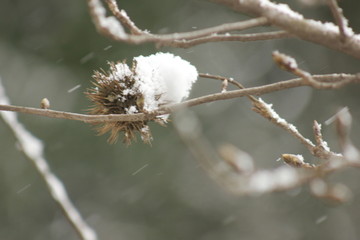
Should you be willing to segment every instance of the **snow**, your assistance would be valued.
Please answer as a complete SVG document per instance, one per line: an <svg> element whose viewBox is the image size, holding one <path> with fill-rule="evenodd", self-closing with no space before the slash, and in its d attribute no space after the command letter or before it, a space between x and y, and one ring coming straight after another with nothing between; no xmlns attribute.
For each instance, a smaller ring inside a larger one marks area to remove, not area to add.
<svg viewBox="0 0 360 240"><path fill-rule="evenodd" d="M329 152L331 151L328 145L328 144L325 140L321 139L320 145L325 151ZM319 124L318 123L319 131L321 131L322 126L323 125Z"/></svg>
<svg viewBox="0 0 360 240"><path fill-rule="evenodd" d="M325 125L329 125L335 121L337 117L341 114L343 114L347 112L349 112L349 108L347 107L343 107L343 108L339 110L336 114L332 116L324 122Z"/></svg>
<svg viewBox="0 0 360 240"><path fill-rule="evenodd" d="M109 45L107 46L102 50L106 51L110 49L111 47L112 49L112 45Z"/></svg>
<svg viewBox="0 0 360 240"><path fill-rule="evenodd" d="M260 0L260 6L269 10L269 14L273 13L275 15L285 15L293 19L303 20L304 19L303 15L299 14L299 13L292 10L287 4L277 3L273 3L267 0ZM320 28L332 33L339 33L339 27L333 23L329 22L323 22L315 20L309 19L305 20L315 27ZM348 26L348 20L345 18L343 18L344 25L344 29L346 34L351 36L355 34L354 33L353 29ZM302 0L305 2L311 2L310 0ZM270 11L276 9L278 11ZM312 1L312 2L316 2L317 1Z"/></svg>
<svg viewBox="0 0 360 240"><path fill-rule="evenodd" d="M310 187L313 193L317 195L321 195L320 196L325 194L328 188L327 184L321 179L316 179L311 182Z"/></svg>
<svg viewBox="0 0 360 240"><path fill-rule="evenodd" d="M79 84L73 87L66 92L71 93L81 87L81 85Z"/></svg>
<svg viewBox="0 0 360 240"><path fill-rule="evenodd" d="M134 58L136 63L135 74L136 80L135 87L144 95L144 110L151 111L156 109L162 105L172 103L179 103L188 96L193 83L197 80L198 74L196 68L187 61L170 53L160 53L162 52L147 56L139 56Z"/></svg>
<svg viewBox="0 0 360 240"><path fill-rule="evenodd" d="M94 17L95 21L98 21L99 27L107 29L110 33L120 38L124 38L126 35L125 31L123 27L115 17L111 16L107 17L106 14L106 10L103 6L100 0L89 0L88 3Z"/></svg>
<svg viewBox="0 0 360 240"><path fill-rule="evenodd" d="M323 22L315 20L309 19L311 20L307 20L308 22L309 23L315 27L321 28L327 31L328 32L338 34L339 32L339 27L333 23L331 22ZM346 34L351 36L355 34L354 33L353 29L347 26L347 22L345 19L345 23L344 30Z"/></svg>
<svg viewBox="0 0 360 240"><path fill-rule="evenodd" d="M294 155L300 162L304 164L305 162L304 163L304 158L301 154L298 154Z"/></svg>
<svg viewBox="0 0 360 240"><path fill-rule="evenodd" d="M126 11L122 9L121 8L120 13L124 18L130 19L129 18Z"/></svg>
<svg viewBox="0 0 360 240"><path fill-rule="evenodd" d="M91 52L87 54L80 59L80 63L83 64L84 64L94 58L95 54L94 52Z"/></svg>
<svg viewBox="0 0 360 240"><path fill-rule="evenodd" d="M129 114L133 114L138 112L137 108L135 107L137 106L130 106L130 107L125 109L126 113Z"/></svg>
<svg viewBox="0 0 360 240"><path fill-rule="evenodd" d="M248 173L254 171L254 165L252 157L247 153L241 150L237 149L234 151L235 155L232 163L236 166L236 168L246 173Z"/></svg>
<svg viewBox="0 0 360 240"><path fill-rule="evenodd" d="M276 183L274 184L280 188L285 188L293 186L298 182L298 174L296 170L285 166L286 167L281 167L275 170L274 171L274 176L273 181Z"/></svg>
<svg viewBox="0 0 360 240"><path fill-rule="evenodd" d="M268 171L259 171L252 175L252 176L250 179L248 186L249 190L254 192L255 193L262 193L270 191L274 188L274 185L272 179L272 174Z"/></svg>
<svg viewBox="0 0 360 240"><path fill-rule="evenodd" d="M322 140L321 143L322 148L326 151L329 152L331 151L329 147L327 142L324 140Z"/></svg>
<svg viewBox="0 0 360 240"><path fill-rule="evenodd" d="M134 176L143 170L150 165L148 163L144 165L130 175Z"/></svg>
<svg viewBox="0 0 360 240"><path fill-rule="evenodd" d="M26 185L17 191L15 192L18 194L22 193L23 192L32 186L30 185L32 184L28 184Z"/></svg>
<svg viewBox="0 0 360 240"><path fill-rule="evenodd" d="M286 59L286 63L290 68L291 69L295 70L295 69L299 68L298 67L297 63L295 59L290 57L287 57Z"/></svg>
<svg viewBox="0 0 360 240"><path fill-rule="evenodd" d="M291 167L283 166L271 171L263 170L254 173L249 180L248 188L249 192L256 194L261 194L266 192L270 192L279 189L290 188L296 185L299 179L297 171Z"/></svg>
<svg viewBox="0 0 360 240"><path fill-rule="evenodd" d="M124 89L122 93L124 94L122 95L134 95L134 90L132 89Z"/></svg>
<svg viewBox="0 0 360 240"><path fill-rule="evenodd" d="M115 66L116 70L112 72L111 76L111 80L116 80L114 79L120 80L118 79L123 79L132 75L132 73L130 69L127 64L123 63L117 63Z"/></svg>
<svg viewBox="0 0 360 240"><path fill-rule="evenodd" d="M290 17L298 19L303 19L304 17L300 14L296 12L293 11L287 4L277 3L273 3L267 0L261 0L260 3L260 7L266 8L270 10L272 9L276 9L278 11L270 11L278 14L284 14Z"/></svg>
<svg viewBox="0 0 360 240"><path fill-rule="evenodd" d="M125 32L123 27L121 26L116 18L112 16L108 17L102 18L102 26L107 29L108 29L110 33L116 36L121 36L121 37L125 36Z"/></svg>
<svg viewBox="0 0 360 240"><path fill-rule="evenodd" d="M316 220L316 222L314 223L319 224L325 221L325 219L326 221L328 217L325 215L324 215L320 217Z"/></svg>
<svg viewBox="0 0 360 240"><path fill-rule="evenodd" d="M265 102L260 98L258 98L259 101L269 114L271 118L275 120L278 124L282 125L284 126L285 124L287 129L288 129L295 134L300 135L301 135L298 131L296 127L292 124L288 123L285 119L281 118L272 108L273 104L269 104ZM307 143L308 144L313 146L313 143L308 139L304 138Z"/></svg>
<svg viewBox="0 0 360 240"><path fill-rule="evenodd" d="M272 108L273 104L269 104L265 102L260 98L258 98L259 102L261 103L264 108L266 108L267 112L270 114L271 118L275 119L277 123L282 124L288 124L286 120L280 117ZM291 125L292 130L296 131L297 133L297 130L295 126Z"/></svg>
<svg viewBox="0 0 360 240"><path fill-rule="evenodd" d="M282 12L282 13L287 15L293 18L299 19L303 19L303 16L300 14L296 12L295 12L291 9L290 8L287 4L277 4L277 7L276 8Z"/></svg>
<svg viewBox="0 0 360 240"><path fill-rule="evenodd" d="M360 159L360 154L358 150L351 144L346 144L343 151L345 152L343 153L347 161L354 163L359 163Z"/></svg>

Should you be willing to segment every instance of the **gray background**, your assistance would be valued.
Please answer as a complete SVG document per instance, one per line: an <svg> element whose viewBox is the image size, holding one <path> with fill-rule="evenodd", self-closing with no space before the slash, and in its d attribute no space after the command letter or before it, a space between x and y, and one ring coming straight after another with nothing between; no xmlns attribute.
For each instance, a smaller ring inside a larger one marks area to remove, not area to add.
<svg viewBox="0 0 360 240"><path fill-rule="evenodd" d="M358 206L360 173L354 168L334 175L331 180L347 184L353 190L353 201L339 206L313 198L306 187L287 192L255 197L241 197L232 195L210 179L180 140L171 123L166 128L150 123L154 138L152 147L139 142L127 147L120 142L114 145L107 145L105 136L97 137L89 125L74 121L47 118L22 114L18 117L32 133L44 141L46 157L53 170L64 182L71 198L89 224L98 232L99 239L166 240L199 239L203 240L264 239L359 239L360 210ZM294 77L278 69L271 60L271 52L276 49L295 57L301 67L315 74L340 72L355 73L359 71L359 60L323 47L293 39L248 43L212 43L188 49L165 48L157 50L153 44L133 45L114 42L97 33L89 17L85 1L56 0L0 0L0 77L13 104L37 107L44 96L49 99L53 109L75 112L84 112L90 104L82 93L89 87L93 70L107 67L106 62L126 59L131 60L134 56L151 54L158 51L168 51L181 56L197 67L199 71L233 77L249 87L289 79ZM7 127L0 121L0 239L45 239L78 239L50 196L43 181L29 161L18 151L16 141ZM303 154L308 161L313 160L305 148L282 130L274 126L250 110L250 105L245 98L205 104L191 109L200 119L205 134L214 148L224 143L231 143L253 155L258 168L269 168L283 165L275 160L283 153ZM121 5L140 28L162 33L190 30L227 22L239 21L247 17L220 6L206 1L159 0L155 1L122 1ZM359 87L354 85L336 91L323 91L301 88L269 94L262 98L272 103L279 114L296 125L305 136L311 138L312 121L316 119L322 124L341 107L348 106L354 118L351 136L356 145L360 147L359 134L360 128ZM289 0L292 7L308 17L331 21L331 15L326 6L309 8ZM343 0L341 4L355 31L360 31L360 1ZM194 97L220 91L220 84L213 80L199 79L190 95ZM338 150L334 126L324 126L324 136L334 151ZM80 83L80 88L70 93L67 91Z"/></svg>

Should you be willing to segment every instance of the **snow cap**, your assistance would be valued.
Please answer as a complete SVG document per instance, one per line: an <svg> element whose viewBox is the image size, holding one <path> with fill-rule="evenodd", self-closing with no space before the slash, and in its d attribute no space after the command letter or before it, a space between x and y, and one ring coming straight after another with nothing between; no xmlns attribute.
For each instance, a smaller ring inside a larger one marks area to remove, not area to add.
<svg viewBox="0 0 360 240"><path fill-rule="evenodd" d="M191 89L193 83L197 80L198 74L196 68L187 61L170 53L162 53L161 52L148 56L139 56L134 58L135 66L134 72L136 79L136 87L144 95L144 110L151 111L156 109L162 105L172 103L178 103L189 96L189 92Z"/></svg>

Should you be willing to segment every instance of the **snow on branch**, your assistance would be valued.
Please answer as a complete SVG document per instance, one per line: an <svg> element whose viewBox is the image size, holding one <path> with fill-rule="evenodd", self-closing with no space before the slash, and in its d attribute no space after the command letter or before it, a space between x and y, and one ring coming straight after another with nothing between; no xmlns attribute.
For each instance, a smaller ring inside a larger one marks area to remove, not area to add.
<svg viewBox="0 0 360 240"><path fill-rule="evenodd" d="M318 152L317 147L297 133L295 128L271 114L270 107L253 97L273 92L304 86L316 87L321 89L338 88L351 83L360 83L360 75L345 74L309 75L317 84L315 85L308 81L308 78L299 78L255 87L245 88L235 80L209 74L198 73L194 67L186 61L177 58L172 55L161 54L157 56L167 56L179 63L169 65L165 64L161 66L155 60L149 65L148 57L138 57L134 59L142 63L137 67L135 61L132 70L124 63L110 63L110 69L109 73L94 72L95 87L89 90L88 95L94 104L93 112L89 114L83 114L66 112L49 109L49 105L41 108L35 108L0 104L0 111L10 111L43 116L47 117L81 121L94 124L104 124L98 129L100 134L112 132L108 142L115 143L119 131L125 131L125 141L128 145L135 138L134 131L138 131L145 142L150 143L151 138L150 129L144 124L148 121L154 121L164 125L166 119L166 115L184 108L221 100L243 97L247 97L251 99L255 107L260 112L267 113L268 119L280 126L287 128L290 133L298 137L302 143ZM196 79L197 73L200 77L216 79L233 84L241 89L228 91L226 89L227 84L223 84L222 91L180 102L180 100L188 96L191 85ZM177 81L173 82L172 72L183 72L177 75ZM161 79L162 84L155 84L157 80ZM278 58L277 64L287 64L281 62ZM113 106L109 109L101 106ZM151 88L155 86L160 88Z"/></svg>
<svg viewBox="0 0 360 240"><path fill-rule="evenodd" d="M196 68L188 62L179 57L169 53L158 53L148 56L139 56L134 58L131 70L126 63L122 62L115 63L110 62L110 69L108 73L96 71L93 76L94 80L94 87L88 90L87 95L94 105L89 112L94 115L111 114L122 114L129 115L138 113L142 113L146 114L150 112L155 111L162 105L178 103L187 98L194 82L197 80L198 74ZM146 120L141 121L122 121L101 123L97 131L101 135L107 132L112 132L108 140L111 143L116 143L119 132L124 132L125 137L124 139L125 143L130 144L132 140L136 139L135 132L139 132L143 141L149 144L152 139L151 132ZM168 114L154 116L153 120L163 125L167 123Z"/></svg>
<svg viewBox="0 0 360 240"><path fill-rule="evenodd" d="M327 0L327 2L331 10L335 20L339 28L339 31L341 36L341 40L344 41L345 41L348 36L348 28L349 30L348 24L348 20L344 17L343 12L343 11L338 5L337 0Z"/></svg>
<svg viewBox="0 0 360 240"><path fill-rule="evenodd" d="M176 116L174 124L181 138L204 168L214 180L235 194L246 195L259 195L272 192L285 191L293 189L304 185L308 185L311 192L315 197L322 198L337 203L341 203L347 201L351 198L351 192L345 185L339 184L331 184L325 180L325 176L341 170L346 167L355 167L360 168L360 152L352 144L348 136L349 129L351 121L351 117L348 112L342 113L336 117L338 136L343 150L342 154L332 152L321 134L321 125L314 121L313 129L314 133L315 144L301 135L294 125L289 123L278 115L273 109L271 104L266 103L262 100L258 99L251 95L246 95L254 105L254 111L290 133L307 147L311 155L320 159L327 160L316 164L311 164L307 163L302 155L285 153L281 155L281 159L285 162L285 166L280 166L274 169L267 169L257 170L254 161L250 155L234 146L229 144L220 146L217 155L202 133L200 122L194 114L188 110L184 110L176 114ZM244 88L241 84L231 79L227 79L220 76L205 75L210 78L220 80L226 83L230 83L240 88ZM222 90L226 89L227 84L223 85Z"/></svg>
<svg viewBox="0 0 360 240"><path fill-rule="evenodd" d="M61 181L51 170L44 156L44 146L42 142L34 136L18 121L16 113L12 112L7 112L1 111L0 114L4 121L14 134L19 144L21 150L28 160L32 162L39 173L44 180L53 198L63 211L66 218L78 234L82 240L96 240L97 238L95 231L86 223L79 212L69 198L65 188ZM10 101L6 95L0 79L0 104L6 105L10 105Z"/></svg>
<svg viewBox="0 0 360 240"><path fill-rule="evenodd" d="M290 9L288 5L277 3L267 0L211 0L215 2L227 5L239 12L243 12L260 17L265 17L271 25L278 27L292 35L301 39L319 44L339 51L360 59L360 36L355 34L351 28L347 26L347 21L341 13L342 11L338 6L334 4L335 0L330 5L336 20L337 25L327 22L322 22L304 18L302 15Z"/></svg>
<svg viewBox="0 0 360 240"><path fill-rule="evenodd" d="M109 63L110 71L94 71L94 88L89 89L87 94L94 105L90 115L51 110L45 99L40 108L12 106L6 101L0 104L0 111L9 111L82 121L99 125L98 133L110 132L109 142L116 142L118 132L124 132L124 140L128 145L135 137L134 132L138 132L144 142L149 143L152 138L147 122L152 121L165 124L169 114L176 111L175 126L185 143L204 168L218 181L235 193L254 195L291 189L306 184L315 196L341 202L349 198L345 186L329 184L323 177L349 166L360 167L359 151L351 142L348 135L352 116L347 112L336 115L337 132L342 151L341 155L331 151L321 133L321 125L314 121L313 128L314 142L302 135L295 126L278 115L272 105L256 97L269 93L304 86L319 89L336 89L352 83L360 83L360 74L335 74L313 75L300 68L295 59L275 50L272 55L275 63L281 68L297 76L297 78L265 85L246 88L232 78L200 73L187 61L168 53L158 53L147 57L141 56L135 57L131 68L125 62ZM360 58L360 37L353 32L335 0L327 0L337 24L325 23L305 18L285 4L278 4L268 0L212 0L229 6L238 11L248 13L257 17L245 21L223 24L195 31L169 34L153 34L138 27L130 18L125 11L120 9L115 0L104 0L113 16L108 16L106 8L100 0L87 0L92 19L98 31L114 40L134 44L153 42L158 46L189 47L210 42L227 41L251 41L295 37L331 48L355 57ZM322 161L318 164L309 164L302 155L289 153L280 154L284 165L270 170L257 170L252 157L244 151L230 145L224 146L216 153L202 133L201 126L195 115L186 108L206 103L246 96L253 103L253 110L294 137L309 150L310 155ZM184 101L197 77L222 80L221 91ZM50 180L56 179L51 173L40 151L26 150L28 145L24 144L24 153L43 160L38 162L34 161L59 203L63 204L65 200L56 195L58 188ZM280 29L276 31L241 34L232 32L269 25ZM63 206L75 224L80 215L71 215L71 203L69 209ZM228 91L228 84L232 84L240 89ZM89 239L97 238L90 229ZM42 148L42 144L35 144L33 149ZM61 186L61 192L66 193Z"/></svg>
<svg viewBox="0 0 360 240"><path fill-rule="evenodd" d="M279 67L296 75L302 78L304 82L305 82L310 86L320 89L335 89L347 84L347 80L339 81L335 83L336 82L322 82L315 79L313 77L311 74L299 68L297 63L295 59L289 56L284 54L277 51L274 51L272 55L273 57L274 62L278 64Z"/></svg>
<svg viewBox="0 0 360 240"><path fill-rule="evenodd" d="M147 113L119 114L93 115L67 112L54 110L20 106L16 106L4 104L0 104L0 111L10 111L36 115L52 118L56 118L80 121L88 123L108 122L115 121L141 121L154 119L156 116L170 113L185 107L190 107L211 102L242 97L250 95L255 95L259 96L273 92L304 86L309 86L309 84L301 78L296 78L288 80L254 87L211 94L184 101L179 103L161 106L157 110ZM342 73L338 74L312 75L312 78L319 82L335 84L333 85L339 88L352 83L360 83L360 75L356 74L347 74ZM211 74L199 74L199 76L206 77L211 77Z"/></svg>
<svg viewBox="0 0 360 240"><path fill-rule="evenodd" d="M291 34L281 31L272 31L263 33L243 34L233 34L232 31L239 31L260 26L268 25L268 19L261 17L233 23L227 23L203 29L187 32L167 34L153 34L146 30L142 30L130 19L125 10L120 10L115 0L105 0L110 10L114 16L106 16L106 10L100 0L88 0L89 9L94 23L99 32L116 41L129 42L127 43L138 44L148 42L154 42L158 46L167 46L187 48L193 46L209 42L228 41L253 41L275 39L291 37ZM126 28L130 32L126 34Z"/></svg>
<svg viewBox="0 0 360 240"><path fill-rule="evenodd" d="M193 46L210 42L229 41L253 41L295 37L322 45L342 52L360 59L360 36L354 33L352 29L348 26L348 21L344 16L341 9L338 5L336 0L327 0L329 6L333 14L336 24L329 22L324 23L319 21L304 18L300 13L293 11L287 4L274 3L268 0L211 0L218 3L227 5L238 11L257 16L256 18L239 22L227 23L195 31L167 34L153 34L148 31L139 29L127 14L125 10L120 10L115 0L105 0L111 12L114 16L106 16L106 9L100 0L88 0L89 9L94 23L99 32L107 36L116 41L127 42L133 44L138 44L148 42L153 42L158 46L167 46L187 48ZM232 33L235 31L239 31L266 25L272 25L280 28L280 31L273 31L257 33L243 34Z"/></svg>

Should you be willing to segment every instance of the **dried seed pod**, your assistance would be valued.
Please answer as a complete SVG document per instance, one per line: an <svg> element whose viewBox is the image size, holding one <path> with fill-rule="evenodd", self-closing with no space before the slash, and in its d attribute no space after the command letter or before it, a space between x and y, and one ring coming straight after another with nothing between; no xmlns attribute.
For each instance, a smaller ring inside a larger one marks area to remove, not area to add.
<svg viewBox="0 0 360 240"><path fill-rule="evenodd" d="M315 168L315 166L304 162L304 159L302 155L288 154L282 154L282 156L281 156L285 163L286 163L291 166L298 168Z"/></svg>
<svg viewBox="0 0 360 240"><path fill-rule="evenodd" d="M48 99L47 98L43 98L40 103L40 108L43 109L49 109L50 107L50 103Z"/></svg>
<svg viewBox="0 0 360 240"><path fill-rule="evenodd" d="M109 72L99 71L95 71L93 78L95 81L93 83L95 87L89 89L86 93L88 97L94 104L90 110L90 114L100 115L105 114L130 114L144 112L143 107L140 103L140 99L143 99L142 93L138 91L134 85L135 81L133 73L125 63L117 63L109 62L110 68ZM136 136L134 132L139 131L144 142L150 143L151 139L151 133L146 121L126 122L122 122L109 122L101 123L97 130L99 135L102 135L110 131L109 143L116 143L120 131L124 131L124 141L126 144L130 144L132 140L136 139Z"/></svg>
<svg viewBox="0 0 360 240"><path fill-rule="evenodd" d="M123 114L146 113L153 111L163 105L171 103L176 103L187 97L192 85L196 80L198 75L196 68L186 61L169 53L158 53L147 57L141 56L134 58L133 64L131 70L125 62L109 62L110 68L107 73L103 70L94 72L93 79L94 87L89 89L86 93L88 97L93 103L90 113L98 115L101 114ZM150 129L147 125L148 121L137 121L129 122L120 121L116 122L109 122L99 123L98 132L101 135L110 131L109 143L115 143L118 137L119 132L124 132L124 143L129 144L136 139L136 131L140 134L142 139L145 143L149 143L152 139ZM168 115L157 116L154 121L164 126L167 121Z"/></svg>

